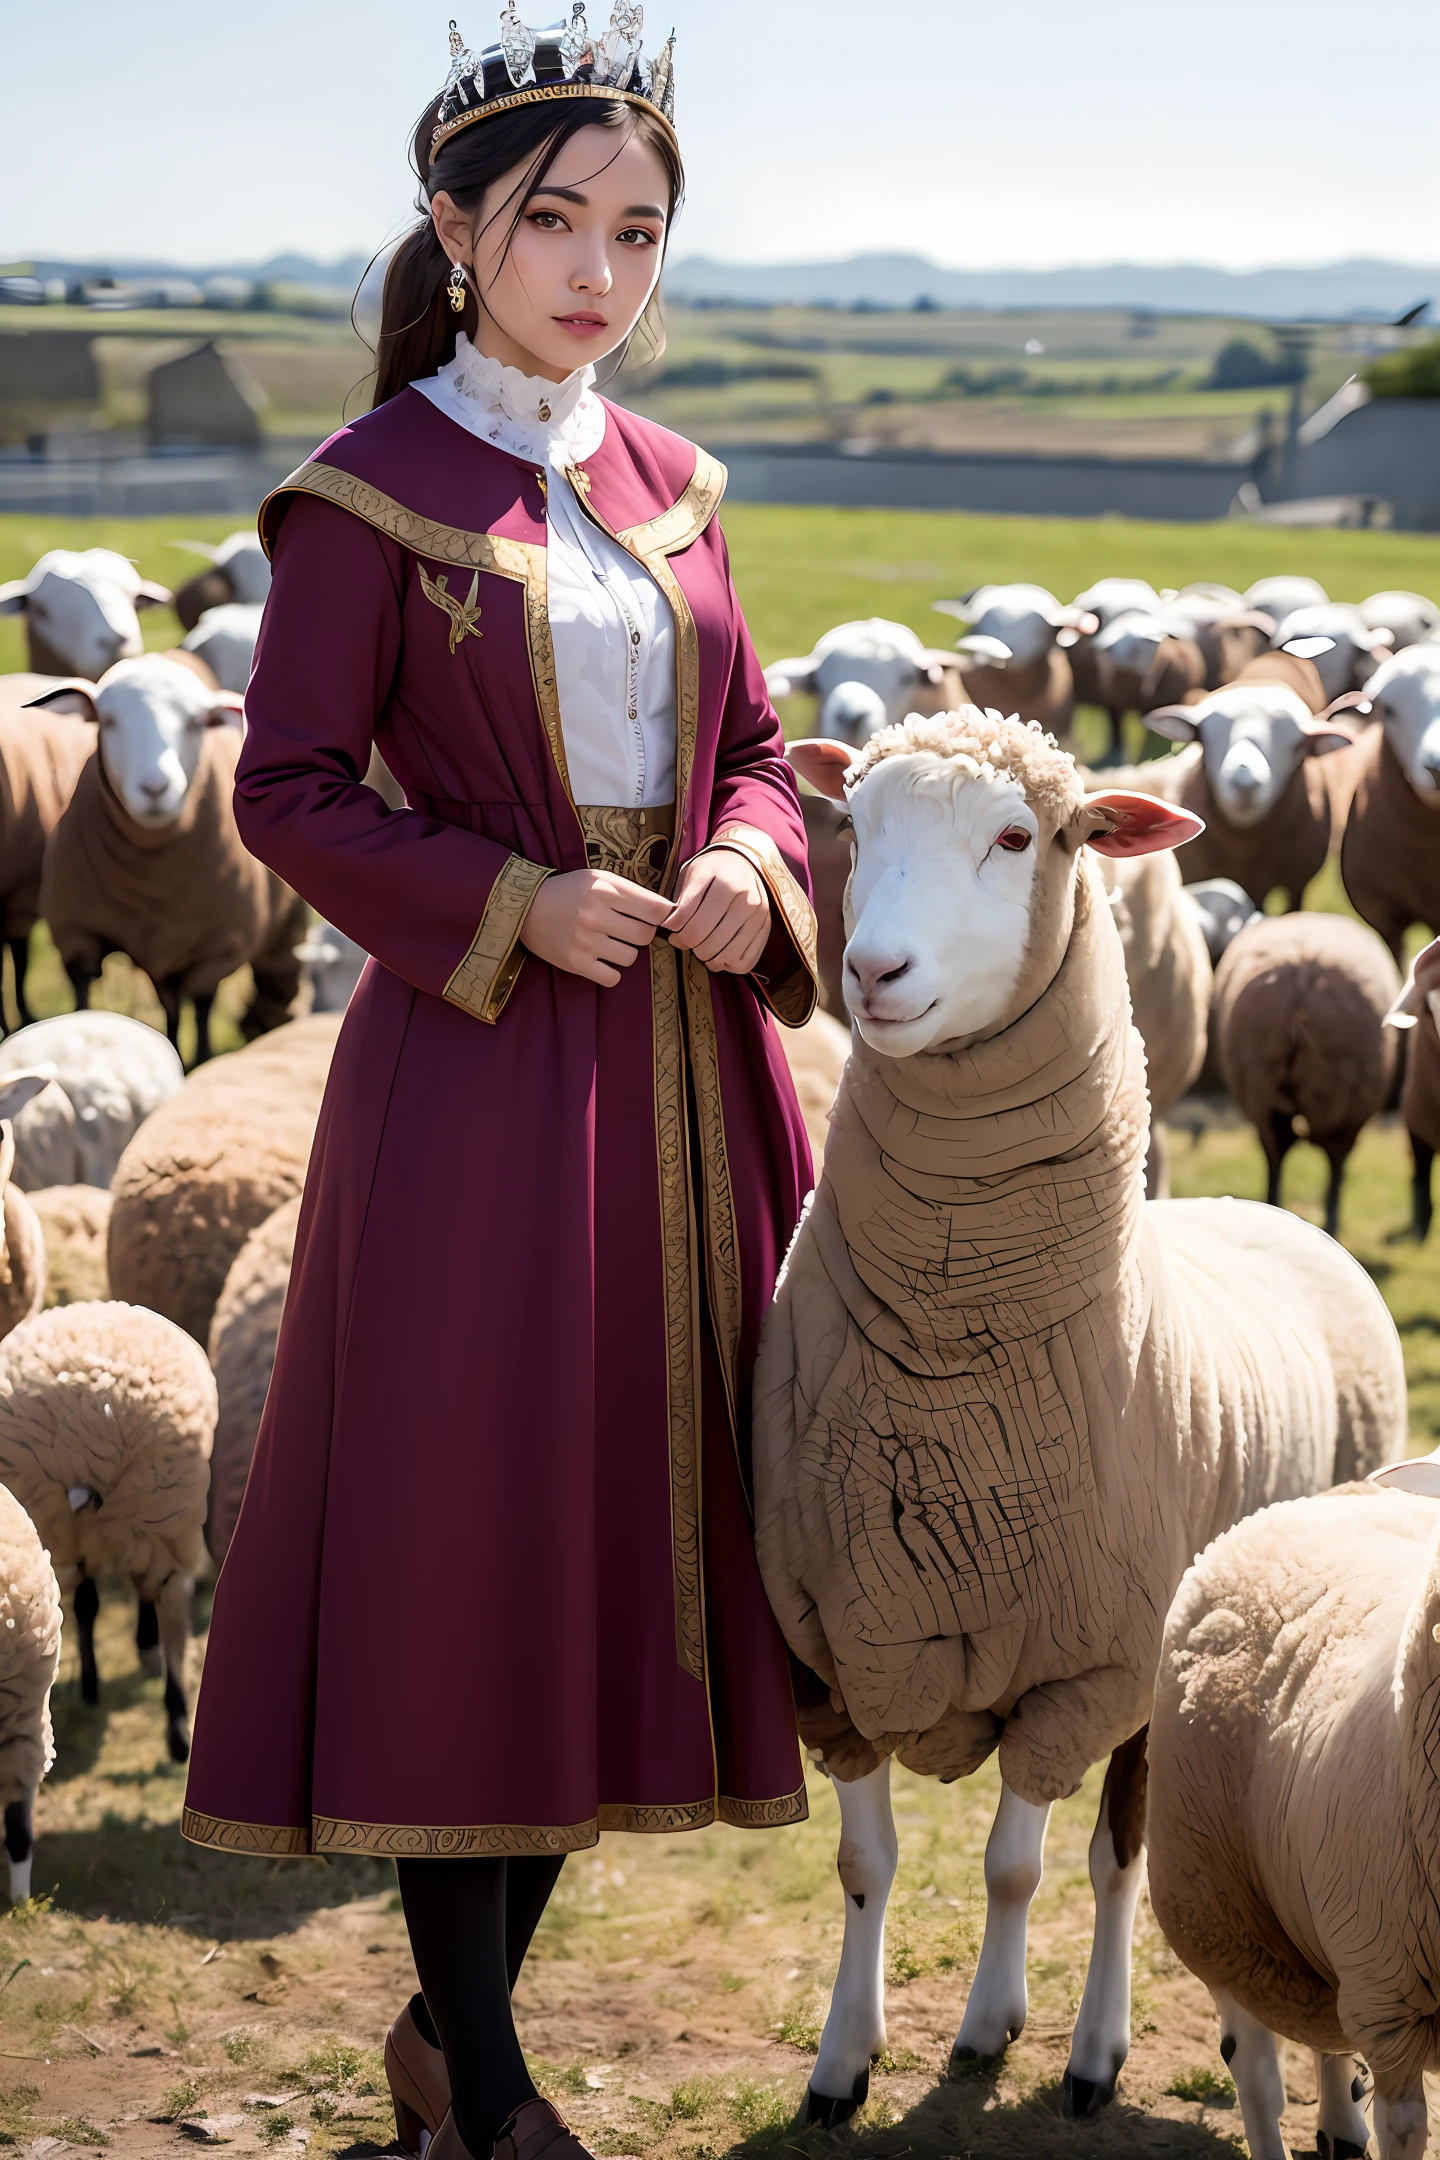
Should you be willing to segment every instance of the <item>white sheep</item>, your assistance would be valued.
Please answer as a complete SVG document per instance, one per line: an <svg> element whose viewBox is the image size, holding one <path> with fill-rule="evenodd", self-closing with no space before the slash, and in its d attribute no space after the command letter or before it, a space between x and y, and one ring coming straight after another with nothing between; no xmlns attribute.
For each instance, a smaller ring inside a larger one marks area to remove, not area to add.
<svg viewBox="0 0 1440 2160"><path fill-rule="evenodd" d="M1282 574L1267 576L1253 583L1243 596L1244 606L1270 614L1276 626L1300 608L1327 605L1329 597L1323 586L1313 579L1302 575Z"/></svg>
<svg viewBox="0 0 1440 2160"><path fill-rule="evenodd" d="M61 1657L62 1601L55 1570L30 1517L15 1496L0 1485L0 1795L11 1900L16 1903L31 1896L33 1859L33 1813L39 1785L55 1761L49 1697Z"/></svg>
<svg viewBox="0 0 1440 2160"><path fill-rule="evenodd" d="M232 602L208 608L182 641L182 648L207 663L221 689L242 696L248 686L263 610L261 605Z"/></svg>
<svg viewBox="0 0 1440 2160"><path fill-rule="evenodd" d="M1405 1486L1404 1465L1377 1486L1288 1501L1253 1516L1207 1546L1181 1581L1166 1627L1149 1738L1150 1897L1169 1944L1212 1993L1252 2160L1289 2160L1280 2120L1287 2101L1276 2036L1316 2051L1320 2153L1342 2160L1369 2150L1359 2056L1374 2080L1374 2127L1381 2160L1422 2160L1428 2136L1423 2074L1440 2069L1440 1944L1435 1925L1435 1884L1440 1862L1440 1764L1435 1711L1440 1694L1440 1508Z"/></svg>
<svg viewBox="0 0 1440 2160"><path fill-rule="evenodd" d="M206 611L231 602L262 606L268 595L271 579L270 563L254 529L236 531L216 546L190 540L171 543L178 549L205 558L211 566L176 591L173 604L184 630L191 631Z"/></svg>
<svg viewBox="0 0 1440 2160"><path fill-rule="evenodd" d="M173 603L169 589L142 578L127 559L105 548L82 551L53 550L39 558L26 578L0 585L0 615L25 614L30 666L37 674L80 677L94 682L119 659L138 656L144 650L137 609Z"/></svg>
<svg viewBox="0 0 1440 2160"><path fill-rule="evenodd" d="M302 1195L293 1196L250 1232L228 1271L210 1325L208 1350L217 1385L218 1408L205 1535L207 1546L217 1568L223 1564L238 1517L270 1381L292 1264Z"/></svg>
<svg viewBox="0 0 1440 2160"><path fill-rule="evenodd" d="M970 625L966 634L956 641L965 703L994 704L1026 721L1034 721L1060 736L1069 728L1074 714L1075 684L1066 648L1098 628L1098 618L1077 606L1066 606L1045 588L1025 583L980 586L957 599L935 602L935 609Z"/></svg>
<svg viewBox="0 0 1440 2160"><path fill-rule="evenodd" d="M1385 660L1366 686L1365 695L1380 725L1368 729L1356 752L1353 790L1341 848L1341 872L1346 892L1361 917L1380 933L1398 961L1408 928L1418 921L1440 931L1440 642L1414 645Z"/></svg>
<svg viewBox="0 0 1440 2160"><path fill-rule="evenodd" d="M1371 595L1359 604L1358 612L1366 625L1372 629L1389 630L1392 640L1391 651L1398 651L1413 645L1432 641L1440 627L1440 609L1434 601L1420 594L1404 590L1385 590Z"/></svg>
<svg viewBox="0 0 1440 2160"><path fill-rule="evenodd" d="M913 710L934 711L953 701L958 685L958 666L954 654L928 649L908 626L878 618L840 624L820 638L810 656L773 662L765 671L766 688L773 699L806 692L822 702L838 684L860 681L879 693L891 721Z"/></svg>
<svg viewBox="0 0 1440 2160"><path fill-rule="evenodd" d="M0 1076L23 1069L48 1070L52 1082L16 1116L14 1182L24 1191L50 1186L109 1186L122 1152L144 1118L179 1088L185 1075L178 1053L159 1031L130 1017L99 1010L87 1010L32 1023L0 1044Z"/></svg>
<svg viewBox="0 0 1440 2160"><path fill-rule="evenodd" d="M99 1574L109 1569L131 1576L141 1601L156 1606L166 1681L167 1744L172 1761L184 1762L189 1752L184 1658L191 1631L194 1578L204 1556L203 1528L216 1409L215 1384L204 1355L181 1330L155 1313L114 1301L56 1307L24 1322L0 1343L0 1481L26 1510L50 1553L62 1591L72 1593L79 1638L82 1700L99 1701L94 1639Z"/></svg>
<svg viewBox="0 0 1440 2160"><path fill-rule="evenodd" d="M257 1031L293 1001L300 977L293 951L306 919L302 901L242 846L231 802L240 742L241 700L210 687L184 655L168 654L121 661L96 685L73 681L44 693L37 702L93 721L99 744L47 844L41 890L41 906L81 1009L109 951L120 950L149 975L165 1012L168 1037L176 1041L183 1000L195 1003L199 1060L210 1056L209 1017L218 983L248 961L255 977L255 998L244 1025Z"/></svg>
<svg viewBox="0 0 1440 2160"><path fill-rule="evenodd" d="M956 2051L991 2058L1025 2022L1025 1913L1039 1878L1048 1808L1114 1750L1091 1856L1096 1935L1065 2083L1066 2109L1084 2115L1109 2099L1128 2047L1130 1931L1143 1877L1143 1739L1167 1606L1186 1565L1207 1536L1253 1508L1368 1469L1403 1443L1406 1410L1400 1341L1377 1288L1347 1254L1298 1218L1234 1200L1145 1203L1140 1179L1148 1122L1140 1041L1131 1023L1120 940L1089 850L1129 856L1182 839L1196 820L1136 793L1085 798L1075 764L1036 730L973 710L885 731L858 760L842 744L793 744L789 755L812 784L845 794L857 837L844 979L855 1025L817 1191L795 1239L763 1333L753 1399L757 1550L771 1601L801 1665L801 1728L837 1777L847 1909L840 1972L812 2078L811 2119L842 2120L865 2094L871 2054L884 2045L883 1921L896 1854L886 1759L947 1779L968 1773L998 1747L1004 1794L986 1855L988 1922Z"/></svg>
<svg viewBox="0 0 1440 2160"><path fill-rule="evenodd" d="M1393 635L1388 628L1369 626L1359 608L1345 603L1332 602L1295 609L1276 626L1271 641L1273 650L1298 649L1314 661L1329 701L1362 687L1392 647Z"/></svg>

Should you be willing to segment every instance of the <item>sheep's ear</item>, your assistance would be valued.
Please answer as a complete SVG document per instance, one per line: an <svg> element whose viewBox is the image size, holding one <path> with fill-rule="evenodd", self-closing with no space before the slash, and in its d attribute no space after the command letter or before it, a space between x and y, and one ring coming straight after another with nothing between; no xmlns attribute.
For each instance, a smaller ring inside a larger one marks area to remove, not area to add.
<svg viewBox="0 0 1440 2160"><path fill-rule="evenodd" d="M44 1090L56 1076L53 1065L39 1068L8 1072L0 1078L0 1121L12 1120L36 1096Z"/></svg>
<svg viewBox="0 0 1440 2160"><path fill-rule="evenodd" d="M1336 641L1328 636L1317 635L1305 637L1297 637L1289 640L1279 649L1295 657L1312 660L1334 649Z"/></svg>
<svg viewBox="0 0 1440 2160"><path fill-rule="evenodd" d="M1388 628L1376 628L1369 631L1369 646L1372 651L1378 648L1384 648L1388 649L1394 647L1394 632Z"/></svg>
<svg viewBox="0 0 1440 2160"><path fill-rule="evenodd" d="M1092 611L1076 609L1072 607L1061 611L1062 626L1058 631L1056 642L1062 648L1073 647L1082 637L1094 635L1100 628L1100 617Z"/></svg>
<svg viewBox="0 0 1440 2160"><path fill-rule="evenodd" d="M25 709L42 708L98 724L99 717L92 686L77 678L62 683L26 702Z"/></svg>
<svg viewBox="0 0 1440 2160"><path fill-rule="evenodd" d="M828 738L807 738L787 745L786 755L796 772L820 794L840 803L845 801L845 783L854 762L854 752L849 745Z"/></svg>
<svg viewBox="0 0 1440 2160"><path fill-rule="evenodd" d="M204 725L208 728L229 726L244 729L244 713L243 696L218 690L212 697L210 709L206 716Z"/></svg>
<svg viewBox="0 0 1440 2160"><path fill-rule="evenodd" d="M968 603L971 596L967 595L960 598L940 600L932 603L932 611L941 613L964 622L971 619L971 611Z"/></svg>
<svg viewBox="0 0 1440 2160"><path fill-rule="evenodd" d="M767 694L774 700L799 692L813 692L815 687L816 663L810 658L775 661L763 671Z"/></svg>
<svg viewBox="0 0 1440 2160"><path fill-rule="evenodd" d="M151 606L174 606L174 594L170 589L153 581L141 579L133 597L133 603L137 610Z"/></svg>
<svg viewBox="0 0 1440 2160"><path fill-rule="evenodd" d="M1199 728L1195 708L1178 705L1166 705L1154 709L1143 716L1145 726L1157 734L1180 743L1190 743L1197 739Z"/></svg>
<svg viewBox="0 0 1440 2160"><path fill-rule="evenodd" d="M1108 790L1089 796L1076 814L1078 840L1111 857L1129 857L1172 849L1201 835L1206 823L1193 813L1148 795L1120 790Z"/></svg>
<svg viewBox="0 0 1440 2160"><path fill-rule="evenodd" d="M969 635L956 642L962 670L966 662L976 666L989 666L1001 670L1014 658L1012 649L996 637L977 633Z"/></svg>
<svg viewBox="0 0 1440 2160"><path fill-rule="evenodd" d="M26 580L16 580L0 585L0 616L9 616L25 611L29 596L28 585Z"/></svg>
<svg viewBox="0 0 1440 2160"><path fill-rule="evenodd" d="M1362 716L1368 716L1374 707L1367 690L1353 690L1341 694L1329 703L1314 719L1311 725L1318 727L1342 712L1353 711Z"/></svg>

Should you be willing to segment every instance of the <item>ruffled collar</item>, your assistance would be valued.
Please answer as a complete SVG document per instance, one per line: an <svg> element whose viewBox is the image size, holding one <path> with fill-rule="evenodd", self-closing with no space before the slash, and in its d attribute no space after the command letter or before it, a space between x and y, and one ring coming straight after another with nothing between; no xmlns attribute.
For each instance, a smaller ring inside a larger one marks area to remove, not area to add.
<svg viewBox="0 0 1440 2160"><path fill-rule="evenodd" d="M562 467L594 454L605 433L605 408L593 391L594 368L586 364L559 383L526 375L478 351L462 331L457 335L455 358L428 381L414 385L472 431L515 455Z"/></svg>

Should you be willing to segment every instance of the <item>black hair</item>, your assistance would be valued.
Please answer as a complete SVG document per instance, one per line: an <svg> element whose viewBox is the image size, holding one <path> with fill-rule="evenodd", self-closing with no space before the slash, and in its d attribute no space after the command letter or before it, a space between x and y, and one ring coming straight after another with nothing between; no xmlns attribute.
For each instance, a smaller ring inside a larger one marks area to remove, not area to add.
<svg viewBox="0 0 1440 2160"><path fill-rule="evenodd" d="M478 211L487 189L518 166L527 166L520 183L496 216L513 207L502 263L528 202L541 187L563 146L583 128L630 129L659 154L670 182L670 224L683 196L684 170L673 138L660 120L641 107L618 100L537 101L475 122L452 137L429 165L429 145L438 117L438 101L429 105L415 127L411 162L421 182L421 208L443 189L463 212ZM385 278L374 403L378 405L414 381L430 375L453 356L457 330L475 338L479 314L476 295L467 281L463 315L451 310L447 288L452 268L427 213L403 240L389 264ZM638 326L657 355L665 343L655 297Z"/></svg>

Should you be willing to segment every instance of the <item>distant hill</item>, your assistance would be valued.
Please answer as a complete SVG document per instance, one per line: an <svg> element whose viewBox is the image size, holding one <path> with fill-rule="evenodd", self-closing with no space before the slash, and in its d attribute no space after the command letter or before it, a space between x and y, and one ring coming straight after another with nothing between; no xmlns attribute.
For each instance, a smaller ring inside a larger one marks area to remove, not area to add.
<svg viewBox="0 0 1440 2160"><path fill-rule="evenodd" d="M358 252L328 263L297 253L283 253L262 262L219 262L199 266L150 257L98 258L88 261L65 261L26 257L0 262L0 271L21 269L40 278L62 278L69 282L111 275L124 279L171 277L201 280L214 276L234 276L259 281L290 283L353 292L370 258Z"/></svg>
<svg viewBox="0 0 1440 2160"><path fill-rule="evenodd" d="M860 255L843 261L777 265L728 264L698 255L673 262L666 274L666 292L676 301L907 307L924 298L946 307L1009 308L1131 308L1168 314L1183 313L1287 319L1306 317L1391 317L1427 298L1440 299L1440 267L1361 260L1311 267L1279 267L1236 273L1203 265L1150 266L1127 264L1048 270L967 270L945 267L911 254Z"/></svg>

